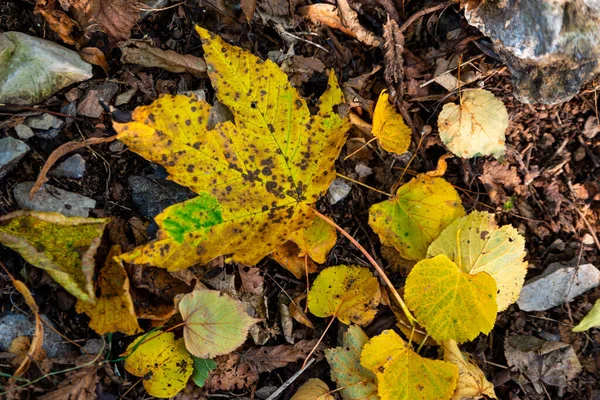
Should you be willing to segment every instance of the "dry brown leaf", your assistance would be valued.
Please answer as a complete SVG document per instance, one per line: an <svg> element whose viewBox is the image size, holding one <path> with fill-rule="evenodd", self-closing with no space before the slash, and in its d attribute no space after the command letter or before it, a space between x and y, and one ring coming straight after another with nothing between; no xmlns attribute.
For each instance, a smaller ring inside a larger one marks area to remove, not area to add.
<svg viewBox="0 0 600 400"><path fill-rule="evenodd" d="M275 369L284 367L289 364L305 359L319 341L316 338L311 340L302 340L293 345L263 346L254 347L242 354L242 359L255 365L259 373L266 372L270 372ZM316 353L321 358L324 345L320 343Z"/></svg>
<svg viewBox="0 0 600 400"><path fill-rule="evenodd" d="M299 296L293 299L289 306L290 315L298 322L312 329L315 329L314 326L310 320L306 315L304 311L301 306L302 301L305 301L307 297L307 293L304 293Z"/></svg>
<svg viewBox="0 0 600 400"><path fill-rule="evenodd" d="M353 36L355 37L361 42L369 46L378 47L384 43L382 39L378 37L361 25L358 19L358 14L352 9L347 0L337 0L340 16L343 23L348 29L354 33Z"/></svg>
<svg viewBox="0 0 600 400"><path fill-rule="evenodd" d="M520 186L522 181L517 172L517 168L507 163L502 164L495 160L486 160L483 166L483 173L478 178L484 185L491 201L496 205L505 203L507 201L508 197L505 189L512 192Z"/></svg>
<svg viewBox="0 0 600 400"><path fill-rule="evenodd" d="M248 22L251 22L255 11L256 10L256 6L257 0L241 0L240 2L240 6Z"/></svg>
<svg viewBox="0 0 600 400"><path fill-rule="evenodd" d="M48 400L93 400L97 399L96 388L100 378L97 374L97 363L91 363L91 364L69 373L64 381L61 382L56 390L45 394L41 398ZM79 363L86 363L92 360L93 356L83 356L79 358Z"/></svg>
<svg viewBox="0 0 600 400"><path fill-rule="evenodd" d="M385 63L384 77L394 103L402 98L404 91L404 60L403 56L405 39L396 22L390 19L384 26L384 31L383 35L384 39L384 65Z"/></svg>
<svg viewBox="0 0 600 400"><path fill-rule="evenodd" d="M170 50L164 50L150 45L144 42L139 42L129 42L120 48L122 54L120 59L122 63L139 65L143 67L154 67L161 68L174 73L181 73L188 72L197 77L206 77L206 63L201 59L189 54L182 55Z"/></svg>
<svg viewBox="0 0 600 400"><path fill-rule="evenodd" d="M315 24L321 24L333 29L339 30L349 36L356 37L355 33L350 29L344 26L337 11L337 7L331 4L321 3L300 7L299 12L303 17Z"/></svg>
<svg viewBox="0 0 600 400"><path fill-rule="evenodd" d="M210 376L206 379L204 387L212 392L219 390L229 391L230 390L247 388L255 384L258 380L259 374L256 365L250 363L241 359L240 353L230 353L230 354L216 357L217 369L211 372Z"/></svg>
<svg viewBox="0 0 600 400"><path fill-rule="evenodd" d="M253 294L262 296L264 291L264 277L260 273L260 269L256 267L246 267L240 266L239 271L241 281L241 285L240 292L245 293Z"/></svg>
<svg viewBox="0 0 600 400"><path fill-rule="evenodd" d="M75 45L76 42L72 35L74 30L77 26L77 23L70 18L63 10L55 10L55 6L56 0L37 0L34 10L34 14L41 14L46 21L50 29L59 35L59 36L66 44Z"/></svg>
<svg viewBox="0 0 600 400"><path fill-rule="evenodd" d="M133 0L68 0L72 8L71 10L75 19L86 33L101 30L118 42L129 39L131 31L139 16L140 6L137 1Z"/></svg>
<svg viewBox="0 0 600 400"><path fill-rule="evenodd" d="M108 75L109 66L108 65L104 53L99 49L95 47L85 47L79 51L80 57L85 61L91 64L96 65L102 68L107 75Z"/></svg>

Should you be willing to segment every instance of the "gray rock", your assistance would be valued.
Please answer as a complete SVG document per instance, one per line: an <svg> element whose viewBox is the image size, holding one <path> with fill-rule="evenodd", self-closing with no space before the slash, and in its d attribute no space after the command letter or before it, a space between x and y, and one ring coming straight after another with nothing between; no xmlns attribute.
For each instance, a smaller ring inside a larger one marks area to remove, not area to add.
<svg viewBox="0 0 600 400"><path fill-rule="evenodd" d="M113 82L109 82L88 90L77 106L77 114L93 118L98 118L103 114L103 109L100 103L100 100L108 104L111 100L118 90L118 85Z"/></svg>
<svg viewBox="0 0 600 400"><path fill-rule="evenodd" d="M33 336L35 329L35 320L23 314L15 314L9 313L0 317L0 351L7 351L14 339L20 336ZM64 341L54 330L45 327L44 332L43 348L48 358L53 358L58 356L63 357L69 357L77 354L74 346L69 343ZM42 313L41 318L52 326L56 326Z"/></svg>
<svg viewBox="0 0 600 400"><path fill-rule="evenodd" d="M61 107L60 111L61 113L75 117L77 115L76 106L77 106L75 101L73 101L62 107ZM69 129L73 123L75 121L71 118L66 118L65 123L64 129Z"/></svg>
<svg viewBox="0 0 600 400"><path fill-rule="evenodd" d="M34 136L34 132L31 128L24 124L20 124L14 127L15 131L20 139L25 140L29 139Z"/></svg>
<svg viewBox="0 0 600 400"><path fill-rule="evenodd" d="M108 346L103 339L89 339L85 344L85 345L80 348L81 354L90 354L95 355L101 352L101 351L106 352L108 348Z"/></svg>
<svg viewBox="0 0 600 400"><path fill-rule="evenodd" d="M509 68L513 76L514 95L522 102L533 103L557 104L568 100L576 94L584 83L600 71L600 0L488 0L477 4L473 9L467 6L465 14L469 22L492 40L496 51Z"/></svg>
<svg viewBox="0 0 600 400"><path fill-rule="evenodd" d="M20 208L48 212L57 212L67 216L77 216L88 217L90 209L93 209L96 205L96 201L92 199L73 193L63 190L47 184L42 186L35 195L33 200L29 200L29 192L35 182L24 182L15 186L13 192L14 197Z"/></svg>
<svg viewBox="0 0 600 400"><path fill-rule="evenodd" d="M74 83L88 79L92 77L92 66L81 59L77 53L50 41L31 36L18 32L0 33L0 102L24 105L32 105L43 100L59 90Z"/></svg>
<svg viewBox="0 0 600 400"><path fill-rule="evenodd" d="M172 205L189 199L196 196L192 191L171 181L160 179L151 179L141 176L132 175L127 179L132 193L132 199L134 203L138 208L141 215L148 219L152 219L166 208Z"/></svg>
<svg viewBox="0 0 600 400"><path fill-rule="evenodd" d="M541 275L532 279L525 283L517 303L521 310L526 311L544 311L560 305L569 302L574 298L600 285L600 270L591 264L585 264L578 267L575 265L570 265L557 262L549 265Z"/></svg>
<svg viewBox="0 0 600 400"><path fill-rule="evenodd" d="M63 162L59 164L56 168L50 172L50 175L60 177L74 179L79 179L83 177L86 170L86 162L84 158L79 154L75 154L67 159Z"/></svg>
<svg viewBox="0 0 600 400"><path fill-rule="evenodd" d="M44 130L48 130L52 128L60 128L64 125L64 121L57 117L51 114L47 113L43 113L38 115L32 116L27 118L24 123L31 128L36 129Z"/></svg>
<svg viewBox="0 0 600 400"><path fill-rule="evenodd" d="M112 152L120 152L124 150L125 148L125 144L122 142L118 140L116 140L109 145L109 150Z"/></svg>
<svg viewBox="0 0 600 400"><path fill-rule="evenodd" d="M29 146L20 140L11 137L0 139L0 179L2 179L9 171L15 167L18 163L26 154L30 150Z"/></svg>
<svg viewBox="0 0 600 400"><path fill-rule="evenodd" d="M332 206L347 197L351 190L351 186L347 184L345 180L340 178L336 178L332 183L328 189L327 196L328 201Z"/></svg>
<svg viewBox="0 0 600 400"><path fill-rule="evenodd" d="M52 128L53 129L45 130L35 130L34 132L36 137L37 137L44 140L50 140L55 138L60 134L61 130L62 129L58 129Z"/></svg>

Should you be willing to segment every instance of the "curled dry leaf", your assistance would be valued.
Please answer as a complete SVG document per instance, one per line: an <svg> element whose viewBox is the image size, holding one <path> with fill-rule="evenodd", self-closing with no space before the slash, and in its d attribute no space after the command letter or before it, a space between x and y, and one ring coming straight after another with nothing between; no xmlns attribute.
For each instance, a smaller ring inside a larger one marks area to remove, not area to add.
<svg viewBox="0 0 600 400"><path fill-rule="evenodd" d="M484 374L478 366L468 361L458 347L456 341L452 340L442 342L444 352L443 359L458 366L458 380L456 389L451 400L470 400L497 399L494 389L494 385L486 379Z"/></svg>
<svg viewBox="0 0 600 400"><path fill-rule="evenodd" d="M497 98L489 91L481 89L463 91L459 104L449 103L445 104L438 118L438 127L441 140L451 152L460 157L469 158L480 156L492 155L497 158L503 157L505 150L505 133L508 126L508 113L502 101Z"/></svg>
<svg viewBox="0 0 600 400"><path fill-rule="evenodd" d="M340 16L343 23L349 30L353 32L353 36L355 37L361 42L369 46L378 47L383 43L383 40L365 28L358 20L358 15L350 5L347 0L337 0Z"/></svg>
<svg viewBox="0 0 600 400"><path fill-rule="evenodd" d="M37 0L34 10L34 14L40 14L45 20L51 30L58 34L62 41L70 45L75 45L76 41L73 35L74 29L78 27L78 24L63 11L59 9L55 9L56 0Z"/></svg>
<svg viewBox="0 0 600 400"><path fill-rule="evenodd" d="M516 229L509 225L499 227L496 222L493 213L475 211L467 216L457 219L448 226L430 246L427 252L427 257L433 257L442 253L456 263L462 271L472 274L486 271L496 282L498 293L496 299L498 306L498 311L502 311L518 300L523 285L528 265L524 260L525 254L525 240Z"/></svg>
<svg viewBox="0 0 600 400"><path fill-rule="evenodd" d="M197 77L206 77L206 63L201 59L189 54L183 55L171 50L163 50L140 41L125 43L121 48L121 62L127 64L135 64L144 67L155 67L164 69L170 72L177 73L187 72Z"/></svg>
<svg viewBox="0 0 600 400"><path fill-rule="evenodd" d="M298 322L312 329L315 329L314 325L306 315L301 305L303 301L307 299L307 294L303 293L292 300L292 301L289 305L289 310L291 317L295 319Z"/></svg>
<svg viewBox="0 0 600 400"><path fill-rule="evenodd" d="M431 177L425 174L421 174L399 188L394 197L389 200L373 205L369 210L369 225L379 236L383 245L392 246L398 250L403 258L414 260L420 260L425 258L428 247L453 220L466 214L458 194L451 184L439 177Z"/></svg>
<svg viewBox="0 0 600 400"><path fill-rule="evenodd" d="M373 121L372 134L377 137L381 146L385 151L401 154L407 151L410 144L412 131L405 123L402 116L398 113L393 105L389 101L389 96L387 90L383 90L380 95L375 108L373 116Z"/></svg>
<svg viewBox="0 0 600 400"><path fill-rule="evenodd" d="M107 75L108 75L109 66L108 65L104 53L99 49L95 47L86 47L79 50L79 54L82 59L87 62L91 64L96 65L102 68Z"/></svg>
<svg viewBox="0 0 600 400"><path fill-rule="evenodd" d="M100 219L77 217L66 217L61 214L30 211L17 211L0 217L0 243L16 251L29 263L44 270L59 284L79 300L87 302L95 302L95 295L92 280L94 272L94 257L108 219Z"/></svg>
<svg viewBox="0 0 600 400"><path fill-rule="evenodd" d="M127 274L122 264L117 258L121 253L120 246L113 246L106 259L103 268L100 270L98 278L98 286L100 290L100 296L95 303L90 303L77 300L76 309L78 313L85 312L90 318L89 326L100 335L111 332L120 332L131 335L141 332L141 328L139 327L132 299L129 290L130 285Z"/></svg>
<svg viewBox="0 0 600 400"><path fill-rule="evenodd" d="M329 389L327 385L322 380L315 378L310 379L299 388L294 395L290 400L336 400L333 396L329 394Z"/></svg>
<svg viewBox="0 0 600 400"><path fill-rule="evenodd" d="M377 384L375 375L360 363L361 352L365 344L370 340L361 328L355 325L351 325L343 336L343 344L339 347L325 350L325 356L331 368L331 377L336 383L344 400L379 400L377 393Z"/></svg>
<svg viewBox="0 0 600 400"><path fill-rule="evenodd" d="M379 335L372 338L363 348L361 355L361 364L376 375L378 386L378 394L382 400L449 399L454 391L456 386L458 375L458 370L456 366L449 362L424 358L412 350L409 344L403 341L401 337L392 330L387 330Z"/></svg>
<svg viewBox="0 0 600 400"><path fill-rule="evenodd" d="M495 281L489 274L482 272L472 275L463 271L444 254L418 262L407 277L405 288L405 300L408 307L413 310L418 321L424 326L431 337L438 342L451 339L455 340L460 343L473 339L480 333L488 334L494 325L498 307L496 301L496 294L497 290Z"/></svg>
<svg viewBox="0 0 600 400"><path fill-rule="evenodd" d="M316 278L308 295L308 309L315 315L322 318L330 316L334 316L345 324L354 323L360 325L365 325L373 320L377 310L381 296L379 283L368 268L340 265L324 269Z"/></svg>
<svg viewBox="0 0 600 400"><path fill-rule="evenodd" d="M356 37L355 33L350 29L344 26L337 11L337 7L334 4L318 3L305 6L299 8L299 13L305 18L315 24L321 24L333 29L339 30L349 36Z"/></svg>
<svg viewBox="0 0 600 400"><path fill-rule="evenodd" d="M295 276L296 278L301 279L307 274L318 272L318 266L309 256L301 257L298 255L301 251L295 243L291 241L287 241L272 253L271 252L270 257Z"/></svg>
<svg viewBox="0 0 600 400"><path fill-rule="evenodd" d="M257 322L246 313L242 303L226 295L221 295L219 291L209 290L196 290L191 293L184 295L179 303L179 308L184 324L184 337L186 347L190 353L197 357L204 358L210 358L231 352L243 344L247 337L249 328Z"/></svg>
<svg viewBox="0 0 600 400"><path fill-rule="evenodd" d="M144 377L143 384L149 395L161 398L168 398L173 396L184 388L193 371L193 361L186 349L183 338L176 340L172 332L155 331L149 334L141 336L128 346L124 366L129 373L139 377Z"/></svg>
<svg viewBox="0 0 600 400"><path fill-rule="evenodd" d="M149 106L136 108L130 123L113 123L119 138L137 153L152 161L164 165L174 181L195 191L199 196L168 208L156 218L159 227L158 240L123 256L126 261L138 264L150 264L174 271L184 269L196 263L205 264L220 255L231 255L232 260L247 265L254 265L285 242L291 233L308 225L313 217L311 206L326 190L335 177L334 162L342 147L349 124L342 94L334 74L330 74L328 88L320 99L321 107L316 115L311 115L305 101L290 84L286 75L271 60L263 61L201 28L196 28L202 39L210 78L219 101L229 108L235 117L235 122L225 121L208 130L207 123L211 107L208 103L183 95L162 97Z"/></svg>
<svg viewBox="0 0 600 400"><path fill-rule="evenodd" d="M393 88L392 95L393 99L401 100L404 93L404 59L403 57L405 38L403 34L400 30L397 23L394 19L388 19L388 21L384 26L384 31L383 35L384 41L383 45L384 51L384 62L385 66L384 73L384 78L388 88Z"/></svg>

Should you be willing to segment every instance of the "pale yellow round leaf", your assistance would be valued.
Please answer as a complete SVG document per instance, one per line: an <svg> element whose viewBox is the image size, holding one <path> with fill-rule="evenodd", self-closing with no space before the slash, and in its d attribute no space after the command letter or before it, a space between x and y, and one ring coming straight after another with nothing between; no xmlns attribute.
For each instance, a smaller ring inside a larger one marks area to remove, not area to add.
<svg viewBox="0 0 600 400"><path fill-rule="evenodd" d="M457 264L462 271L473 274L486 271L496 282L498 293L496 298L498 305L498 311L503 311L510 305L517 301L524 282L528 264L524 260L525 254L525 240L516 229L509 225L500 227L496 224L494 214L475 211L466 216L458 219L448 226L430 246L427 253L428 257L444 254Z"/></svg>
<svg viewBox="0 0 600 400"><path fill-rule="evenodd" d="M292 397L291 400L336 400L333 396L329 394L329 389L326 383L321 380L316 378L312 378L302 385Z"/></svg>
<svg viewBox="0 0 600 400"><path fill-rule="evenodd" d="M493 278L484 272L474 275L461 271L454 262L442 254L433 258L422 260L414 266L407 278L405 288L405 300L407 305L414 313L420 324L425 327L432 338L438 342L451 339L461 343L465 341L474 339L480 332L487 334L494 325L497 312L496 293L496 284Z"/></svg>
<svg viewBox="0 0 600 400"><path fill-rule="evenodd" d="M441 140L451 152L460 157L465 158L480 156L492 155L498 158L504 155L505 147L505 133L508 126L508 114L505 105L489 91L482 89L475 89L462 91L460 104L449 103L445 104L438 118L438 127Z"/></svg>
<svg viewBox="0 0 600 400"><path fill-rule="evenodd" d="M456 366L446 361L434 360L422 357L411 349L398 334L391 330L387 330L379 335L372 338L363 348L361 355L361 364L366 368L372 371L377 377L379 397L383 400L415 400L450 399L455 389L458 375L458 370Z"/></svg>

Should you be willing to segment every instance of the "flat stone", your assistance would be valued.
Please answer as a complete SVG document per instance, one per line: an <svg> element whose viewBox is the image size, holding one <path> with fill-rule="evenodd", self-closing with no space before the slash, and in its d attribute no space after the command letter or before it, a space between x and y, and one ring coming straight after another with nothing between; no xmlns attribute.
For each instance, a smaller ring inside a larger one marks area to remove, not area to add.
<svg viewBox="0 0 600 400"><path fill-rule="evenodd" d="M52 129L44 130L35 130L34 132L36 137L37 137L44 140L49 140L54 139L60 134L62 130L61 129L51 128Z"/></svg>
<svg viewBox="0 0 600 400"><path fill-rule="evenodd" d="M578 266L557 262L549 265L541 275L526 282L521 292L519 299L517 303L521 310L526 311L544 311L569 302L576 297L600 285L600 271L593 264L586 264Z"/></svg>
<svg viewBox="0 0 600 400"><path fill-rule="evenodd" d="M0 316L0 351L7 351L14 339L20 336L25 336L32 337L35 330L35 320L23 314L16 314L8 313ZM45 351L48 358L61 357L67 357L78 354L74 347L69 343L64 341L55 331L49 328L45 327L44 332L44 338L42 347ZM55 326L46 316L42 314L41 318L50 325Z"/></svg>
<svg viewBox="0 0 600 400"><path fill-rule="evenodd" d="M328 202L333 205L341 201L347 197L351 190L351 186L347 184L345 180L340 178L336 178L332 183L328 189L327 196Z"/></svg>
<svg viewBox="0 0 600 400"><path fill-rule="evenodd" d="M139 210L140 214L148 219L152 219L166 208L172 205L189 199L196 196L192 191L171 181L163 179L151 179L141 176L132 175L127 179L132 193L132 200Z"/></svg>
<svg viewBox="0 0 600 400"><path fill-rule="evenodd" d="M22 105L33 105L45 99L57 91L74 83L89 79L93 76L91 65L81 59L77 53L53 42L17 32L0 33L0 103L10 103Z"/></svg>
<svg viewBox="0 0 600 400"><path fill-rule="evenodd" d="M20 140L11 137L0 139L0 180L10 172L27 153L30 149L29 146Z"/></svg>
<svg viewBox="0 0 600 400"><path fill-rule="evenodd" d="M44 130L48 130L53 128L57 129L62 127L64 125L64 121L57 117L51 114L47 113L43 113L38 115L32 116L27 118L24 123L31 128L36 129Z"/></svg>
<svg viewBox="0 0 600 400"><path fill-rule="evenodd" d="M471 2L467 4L465 15L469 23L479 29L482 33L490 38L497 53L513 75L514 97L525 103L534 103L557 104L568 100L577 94L582 85L600 71L600 2L595 0L487 0L483 2Z"/></svg>
<svg viewBox="0 0 600 400"><path fill-rule="evenodd" d="M20 139L25 140L29 139L35 135L32 129L26 125L24 124L20 124L14 127L15 131Z"/></svg>
<svg viewBox="0 0 600 400"><path fill-rule="evenodd" d="M58 165L55 169L50 172L50 175L60 177L74 179L79 179L83 177L86 170L86 162L84 158L79 154L75 154L64 161Z"/></svg>
<svg viewBox="0 0 600 400"><path fill-rule="evenodd" d="M42 186L35 195L33 200L29 200L29 193L35 182L23 182L15 186L13 192L14 197L20 208L38 211L53 212L57 212L67 216L77 216L88 217L90 210L96 206L96 201L87 197L66 191L47 184Z"/></svg>
<svg viewBox="0 0 600 400"><path fill-rule="evenodd" d="M124 150L125 148L125 144L122 142L118 140L116 140L109 145L109 150L112 152L120 152Z"/></svg>
<svg viewBox="0 0 600 400"><path fill-rule="evenodd" d="M108 104L112 99L118 90L118 84L113 82L109 82L88 90L77 106L77 114L93 118L98 118L103 114L103 109L100 103L100 100Z"/></svg>
<svg viewBox="0 0 600 400"><path fill-rule="evenodd" d="M115 106L121 106L129 103L137 91L137 87L134 87L116 96L115 101Z"/></svg>

